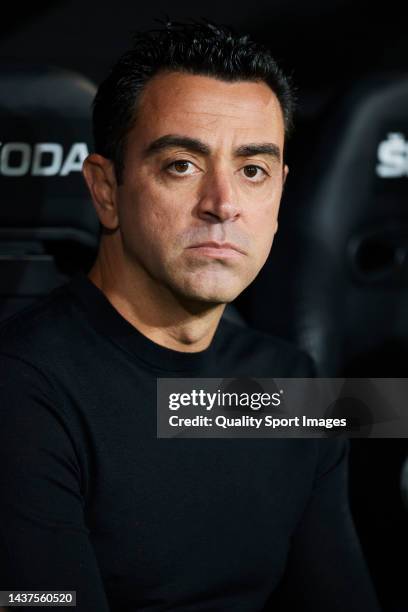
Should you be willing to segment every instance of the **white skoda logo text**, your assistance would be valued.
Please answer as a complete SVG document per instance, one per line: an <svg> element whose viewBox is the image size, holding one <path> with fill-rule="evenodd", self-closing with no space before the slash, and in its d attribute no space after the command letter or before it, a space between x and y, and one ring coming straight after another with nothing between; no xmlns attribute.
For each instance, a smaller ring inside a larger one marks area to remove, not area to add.
<svg viewBox="0 0 408 612"><path fill-rule="evenodd" d="M408 176L408 142L402 133L389 133L386 140L383 141L379 144L377 153L379 162L376 167L376 172L379 177L384 178L398 178Z"/></svg>
<svg viewBox="0 0 408 612"><path fill-rule="evenodd" d="M84 159L88 156L88 148L86 143L82 142L73 143L65 156L63 146L58 143L45 142L32 145L28 143L20 142L10 142L6 143L0 143L0 175L17 177L29 174L36 176L66 176L73 172L81 172Z"/></svg>

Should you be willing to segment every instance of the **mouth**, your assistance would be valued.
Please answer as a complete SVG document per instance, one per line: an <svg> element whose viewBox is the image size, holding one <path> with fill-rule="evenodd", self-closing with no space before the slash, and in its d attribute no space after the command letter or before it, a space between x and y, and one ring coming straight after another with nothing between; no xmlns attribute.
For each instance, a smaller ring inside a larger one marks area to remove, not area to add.
<svg viewBox="0 0 408 612"><path fill-rule="evenodd" d="M223 258L240 257L246 253L237 245L228 242L220 243L212 241L209 241L190 246L188 249L193 251L198 254L209 257L219 258Z"/></svg>

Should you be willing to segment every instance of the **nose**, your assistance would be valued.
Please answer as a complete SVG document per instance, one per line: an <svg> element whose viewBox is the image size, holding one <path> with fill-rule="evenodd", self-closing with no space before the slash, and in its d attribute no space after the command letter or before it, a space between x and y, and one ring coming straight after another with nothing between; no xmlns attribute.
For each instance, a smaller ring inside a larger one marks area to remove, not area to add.
<svg viewBox="0 0 408 612"><path fill-rule="evenodd" d="M234 221L240 216L241 212L240 208L237 203L237 199L233 187L233 176L226 170L215 170L211 172L208 172L203 180L199 196L198 211L199 217L207 221L216 222Z"/></svg>

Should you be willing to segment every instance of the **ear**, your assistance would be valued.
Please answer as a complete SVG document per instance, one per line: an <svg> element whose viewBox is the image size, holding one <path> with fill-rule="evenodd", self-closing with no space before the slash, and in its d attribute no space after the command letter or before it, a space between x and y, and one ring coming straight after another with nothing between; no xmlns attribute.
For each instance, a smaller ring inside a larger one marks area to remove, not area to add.
<svg viewBox="0 0 408 612"><path fill-rule="evenodd" d="M118 228L119 223L117 205L117 186L115 173L112 161L98 154L90 154L84 161L82 172L86 183L90 192L94 206L100 222L105 228L113 230Z"/></svg>
<svg viewBox="0 0 408 612"><path fill-rule="evenodd" d="M284 187L288 173L289 173L289 169L287 165L285 164L283 168L283 184L282 182L283 187Z"/></svg>

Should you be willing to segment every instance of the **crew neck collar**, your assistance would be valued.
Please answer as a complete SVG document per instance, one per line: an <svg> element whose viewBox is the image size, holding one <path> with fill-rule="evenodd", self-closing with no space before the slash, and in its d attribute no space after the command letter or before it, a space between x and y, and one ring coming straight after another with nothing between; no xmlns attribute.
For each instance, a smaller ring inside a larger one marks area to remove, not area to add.
<svg viewBox="0 0 408 612"><path fill-rule="evenodd" d="M173 372L190 372L194 370L201 370L212 364L221 339L223 323L221 319L211 343L207 349L192 353L170 349L151 340L125 319L111 303L106 296L88 277L85 273L81 272L72 279L68 286L80 301L87 314L90 323L106 336L134 354L138 360L145 362L157 369Z"/></svg>

